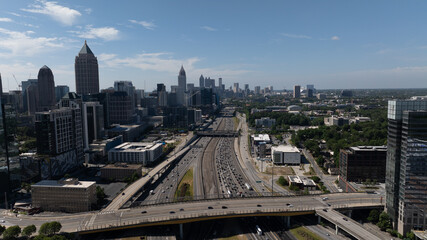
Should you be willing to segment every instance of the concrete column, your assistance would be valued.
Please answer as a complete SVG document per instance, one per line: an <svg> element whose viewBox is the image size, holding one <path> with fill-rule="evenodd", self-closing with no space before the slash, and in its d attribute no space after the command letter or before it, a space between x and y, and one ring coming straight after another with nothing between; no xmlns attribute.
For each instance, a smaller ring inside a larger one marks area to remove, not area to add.
<svg viewBox="0 0 427 240"><path fill-rule="evenodd" d="M290 216L286 216L285 219L286 223L286 227L289 229L291 225L290 223L291 219Z"/></svg>
<svg viewBox="0 0 427 240"><path fill-rule="evenodd" d="M184 239L183 224L182 223L180 224L179 225L180 239Z"/></svg>
<svg viewBox="0 0 427 240"><path fill-rule="evenodd" d="M318 216L318 224L322 223L321 222L321 218L318 214L317 218Z"/></svg>
<svg viewBox="0 0 427 240"><path fill-rule="evenodd" d="M339 229L338 225L335 225L336 231L337 236L338 234Z"/></svg>
<svg viewBox="0 0 427 240"><path fill-rule="evenodd" d="M349 210L348 215L349 218L353 217L352 216L352 210Z"/></svg>

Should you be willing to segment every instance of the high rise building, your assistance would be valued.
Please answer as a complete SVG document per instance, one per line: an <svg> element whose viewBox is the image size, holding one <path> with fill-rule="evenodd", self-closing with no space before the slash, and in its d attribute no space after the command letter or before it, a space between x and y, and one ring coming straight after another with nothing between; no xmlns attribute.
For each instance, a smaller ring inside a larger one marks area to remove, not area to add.
<svg viewBox="0 0 427 240"><path fill-rule="evenodd" d="M82 102L82 113L83 133L83 137L84 145L85 149L89 149L89 144L96 140L101 140L104 136L104 121L103 106L98 102Z"/></svg>
<svg viewBox="0 0 427 240"><path fill-rule="evenodd" d="M178 87L176 91L177 97L177 104L179 105L183 105L187 102L185 101L186 83L186 73L182 65L178 76Z"/></svg>
<svg viewBox="0 0 427 240"><path fill-rule="evenodd" d="M234 83L233 87L233 91L234 93L238 93L239 91L239 83Z"/></svg>
<svg viewBox="0 0 427 240"><path fill-rule="evenodd" d="M86 40L83 46L78 55L75 59L75 74L76 90L77 94L83 95L99 93L99 77L98 64L97 59L91 50L88 46Z"/></svg>
<svg viewBox="0 0 427 240"><path fill-rule="evenodd" d="M29 86L33 84L37 84L38 79L29 79L26 81L21 81L22 92L23 102L23 110L24 112L28 112L28 95L27 90Z"/></svg>
<svg viewBox="0 0 427 240"><path fill-rule="evenodd" d="M261 94L261 87L259 86L255 86L254 91L255 95L257 95Z"/></svg>
<svg viewBox="0 0 427 240"><path fill-rule="evenodd" d="M65 85L59 85L55 87L55 94L56 102L57 102L68 93L69 93L69 87Z"/></svg>
<svg viewBox="0 0 427 240"><path fill-rule="evenodd" d="M222 78L218 78L218 86L221 90L222 88Z"/></svg>
<svg viewBox="0 0 427 240"><path fill-rule="evenodd" d="M204 88L205 86L205 81L203 75L201 75L199 79L199 86L200 88Z"/></svg>
<svg viewBox="0 0 427 240"><path fill-rule="evenodd" d="M394 228L403 234L413 229L420 229L425 230L427 224L425 212L427 211L427 100L392 100L388 102L388 129L387 150L386 173L386 210L392 220Z"/></svg>
<svg viewBox="0 0 427 240"><path fill-rule="evenodd" d="M168 96L166 90L166 88L164 84L157 84L157 90L158 106L162 107L166 107L168 104Z"/></svg>
<svg viewBox="0 0 427 240"><path fill-rule="evenodd" d="M294 86L293 97L296 98L300 98L300 93L301 95L300 91L301 89L300 85L296 85Z"/></svg>
<svg viewBox="0 0 427 240"><path fill-rule="evenodd" d="M132 83L131 81L115 81L114 84L114 90L120 92L126 92L130 98L131 99L132 109L131 109L133 114L136 105L135 96L135 88Z"/></svg>
<svg viewBox="0 0 427 240"><path fill-rule="evenodd" d="M41 155L47 155L50 160L49 164L51 164L50 170L51 170L50 176L61 176L67 172L77 167L83 163L84 159L82 132L81 110L78 103L70 101L70 106L43 112L37 112L35 116L35 121L37 153Z"/></svg>
<svg viewBox="0 0 427 240"><path fill-rule="evenodd" d="M56 102L55 99L55 90L54 77L52 72L51 69L45 65L39 70L38 77L38 107L37 111L46 111L50 110L54 108Z"/></svg>

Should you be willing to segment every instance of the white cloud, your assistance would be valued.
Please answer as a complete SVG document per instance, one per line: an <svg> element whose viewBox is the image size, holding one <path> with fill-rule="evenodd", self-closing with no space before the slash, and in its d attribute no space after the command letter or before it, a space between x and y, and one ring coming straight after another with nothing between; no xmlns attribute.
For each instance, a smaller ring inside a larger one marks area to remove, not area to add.
<svg viewBox="0 0 427 240"><path fill-rule="evenodd" d="M86 13L87 14L91 14L92 13L92 9L91 8L87 8L84 10Z"/></svg>
<svg viewBox="0 0 427 240"><path fill-rule="evenodd" d="M156 26L153 22L144 21L130 20L129 21L129 22L140 25L149 30L153 30Z"/></svg>
<svg viewBox="0 0 427 240"><path fill-rule="evenodd" d="M119 30L118 30L113 27L105 27L95 28L90 25L87 25L84 31L70 31L68 32L75 33L78 37L82 38L91 39L100 38L107 41L115 40L119 38Z"/></svg>
<svg viewBox="0 0 427 240"><path fill-rule="evenodd" d="M235 79L244 74L251 72L251 71L239 68L239 66L222 66L211 68L199 68L195 66L202 60L197 57L193 57L185 59L181 59L173 58L172 53L160 52L158 53L144 53L125 58L120 58L113 54L105 54L107 53L100 54L98 58L101 64L101 68L107 67L109 69L115 68L120 69L127 67L136 68L145 71L153 71L165 73L172 76L177 74L182 64L187 72L187 79L198 79L201 74L213 77L221 77L229 79Z"/></svg>
<svg viewBox="0 0 427 240"><path fill-rule="evenodd" d="M335 40L339 40L341 39L337 36L333 36L332 35L331 40L337 41Z"/></svg>
<svg viewBox="0 0 427 240"><path fill-rule="evenodd" d="M202 26L201 29L208 31L217 31L217 29L209 26Z"/></svg>
<svg viewBox="0 0 427 240"><path fill-rule="evenodd" d="M22 16L20 14L13 12L8 12L10 14L18 17Z"/></svg>
<svg viewBox="0 0 427 240"><path fill-rule="evenodd" d="M13 20L9 18L0 18L0 22L12 22Z"/></svg>
<svg viewBox="0 0 427 240"><path fill-rule="evenodd" d="M79 11L57 4L57 2L51 2L43 0L38 0L37 3L29 6L31 8L24 9L20 9L27 12L36 13L47 15L54 19L55 20L65 25L73 25L77 18L82 15Z"/></svg>
<svg viewBox="0 0 427 240"><path fill-rule="evenodd" d="M63 45L58 38L35 37L29 36L35 33L32 31L20 32L8 30L0 27L0 49L3 49L9 52L0 52L0 57L26 56L32 56L36 54L41 52L63 47Z"/></svg>
<svg viewBox="0 0 427 240"><path fill-rule="evenodd" d="M286 33L282 33L281 35L285 37L291 38L306 39L310 39L313 37L305 35L292 34Z"/></svg>

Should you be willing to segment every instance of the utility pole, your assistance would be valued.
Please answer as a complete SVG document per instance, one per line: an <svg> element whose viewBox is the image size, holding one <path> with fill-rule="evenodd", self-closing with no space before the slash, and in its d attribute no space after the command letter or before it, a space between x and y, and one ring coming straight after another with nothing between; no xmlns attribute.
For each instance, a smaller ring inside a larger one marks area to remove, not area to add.
<svg viewBox="0 0 427 240"><path fill-rule="evenodd" d="M274 180L274 173L273 175L274 171L274 163L272 158L272 180L270 181L272 181L271 185L272 183L271 187L272 191L272 196L274 196L273 184Z"/></svg>

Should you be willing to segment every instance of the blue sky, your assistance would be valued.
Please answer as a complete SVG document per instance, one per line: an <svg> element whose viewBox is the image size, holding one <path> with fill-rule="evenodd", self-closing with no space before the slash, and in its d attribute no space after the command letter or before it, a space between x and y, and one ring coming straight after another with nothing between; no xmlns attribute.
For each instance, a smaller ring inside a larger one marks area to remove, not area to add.
<svg viewBox="0 0 427 240"><path fill-rule="evenodd" d="M20 81L36 77L40 67L47 65L53 70L56 85L66 84L74 91L74 60L85 40L98 58L100 69L100 87L105 88L112 86L115 80L131 80L136 87L150 91L160 82L165 83L169 90L171 85L177 84L177 75L182 63L187 73L187 82L197 84L200 74L214 78L222 77L227 87L234 82L249 83L251 89L257 85L264 87L271 85L276 89L291 89L294 84L314 84L317 89L336 88L408 88L427 87L427 13L427 1L256 1L252 0L240 1L221 0L215 1L150 1L130 0L126 1L98 0L85 1L81 0L66 1L24 0L17 1L0 0L0 72L2 76L4 89L18 89L13 74Z"/></svg>

